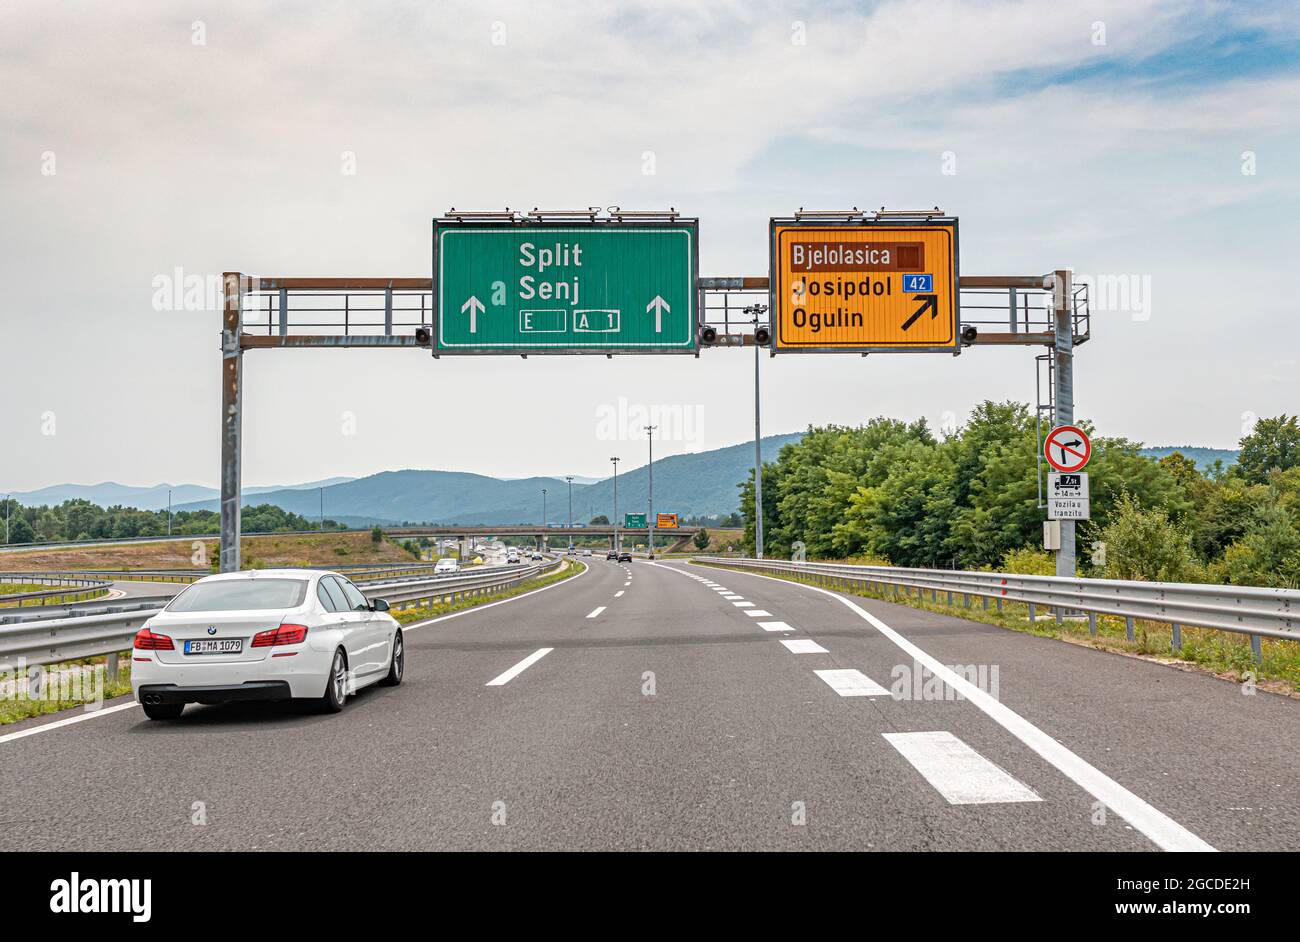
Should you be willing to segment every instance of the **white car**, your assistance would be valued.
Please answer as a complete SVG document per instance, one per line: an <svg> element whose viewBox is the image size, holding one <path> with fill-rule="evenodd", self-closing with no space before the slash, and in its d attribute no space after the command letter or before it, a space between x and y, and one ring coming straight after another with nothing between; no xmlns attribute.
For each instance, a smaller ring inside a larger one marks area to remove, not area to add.
<svg viewBox="0 0 1300 942"><path fill-rule="evenodd" d="M517 551L511 550L506 557L506 563L511 565L520 563L520 557Z"/></svg>
<svg viewBox="0 0 1300 942"><path fill-rule="evenodd" d="M439 560L435 566L434 570L434 574L453 573L459 572L460 568L458 561L454 558L447 557Z"/></svg>
<svg viewBox="0 0 1300 942"><path fill-rule="evenodd" d="M150 720L177 719L187 703L215 704L232 701L302 699L316 700L327 713L340 711L349 695L370 684L400 685L405 667L402 630L383 599L369 601L348 579L334 572L305 570L263 570L207 576L181 591L160 613L150 618L133 640L132 690Z"/></svg>

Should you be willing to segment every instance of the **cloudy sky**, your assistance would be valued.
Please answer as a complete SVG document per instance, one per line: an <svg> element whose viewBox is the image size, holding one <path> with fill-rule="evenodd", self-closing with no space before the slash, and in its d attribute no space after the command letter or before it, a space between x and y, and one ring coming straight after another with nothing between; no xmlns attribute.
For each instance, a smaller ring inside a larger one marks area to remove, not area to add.
<svg viewBox="0 0 1300 942"><path fill-rule="evenodd" d="M1286 2L732 2L348 2L95 4L8 0L0 8L0 266L7 289L0 315L0 488L24 490L59 482L217 482L220 323L216 310L157 310L155 278L237 271L290 276L429 276L429 219L451 207L673 207L700 218L702 275L766 275L767 219L801 207L942 207L962 220L962 274L1030 274L1059 268L1130 279L1142 301L1093 315L1093 338L1077 355L1076 412L1106 432L1156 444L1232 446L1255 417L1300 410L1296 294L1300 136L1300 7ZM653 406L681 419L657 454L717 448L752 436L752 355L715 349L698 358L442 358L414 351L256 351L246 356L245 484L281 483L399 468L444 468L495 474L605 474L612 453L640 465L646 446L609 417ZM783 357L763 361L765 433L886 414L945 426L984 398L1034 400L1034 350L974 348L959 356Z"/></svg>

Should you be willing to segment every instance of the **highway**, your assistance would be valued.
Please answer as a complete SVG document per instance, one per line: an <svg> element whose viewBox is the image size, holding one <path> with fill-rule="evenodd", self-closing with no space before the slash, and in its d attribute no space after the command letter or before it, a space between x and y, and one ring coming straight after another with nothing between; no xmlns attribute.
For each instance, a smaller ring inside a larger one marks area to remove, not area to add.
<svg viewBox="0 0 1300 942"><path fill-rule="evenodd" d="M1300 850L1297 754L1289 743L1300 719L1300 702L1159 664L765 577L672 561L618 564L595 557L586 573L541 590L407 627L407 677L402 687L366 689L335 717L295 704L190 707L176 723L150 723L129 699L0 729L0 850L566 849L1067 850ZM923 666L944 676L945 664L985 668L978 690L958 700L933 683L912 685L908 697L889 694Z"/></svg>

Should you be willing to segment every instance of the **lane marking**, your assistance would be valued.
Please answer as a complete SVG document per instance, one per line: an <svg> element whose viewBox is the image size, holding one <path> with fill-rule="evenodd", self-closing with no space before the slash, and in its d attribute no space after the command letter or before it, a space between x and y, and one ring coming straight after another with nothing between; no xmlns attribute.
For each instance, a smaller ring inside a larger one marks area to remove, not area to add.
<svg viewBox="0 0 1300 942"><path fill-rule="evenodd" d="M733 606L740 608L748 607L752 607L754 603L747 601L733 601Z"/></svg>
<svg viewBox="0 0 1300 942"><path fill-rule="evenodd" d="M615 593L614 598L618 598L623 596L624 594L624 590L619 590L619 591Z"/></svg>
<svg viewBox="0 0 1300 942"><path fill-rule="evenodd" d="M745 611L744 614L751 617L772 617L771 613L768 611L760 609L752 609L754 610Z"/></svg>
<svg viewBox="0 0 1300 942"><path fill-rule="evenodd" d="M1025 785L951 733L946 731L904 733L886 733L882 736L951 804L981 804L1042 801L1041 797L1032 789Z"/></svg>
<svg viewBox="0 0 1300 942"><path fill-rule="evenodd" d="M624 583L624 588L628 587L631 585L631 581L629 580Z"/></svg>
<svg viewBox="0 0 1300 942"><path fill-rule="evenodd" d="M590 614L585 617L589 619L598 617L606 608L606 606L600 606L593 610Z"/></svg>
<svg viewBox="0 0 1300 942"><path fill-rule="evenodd" d="M780 643L786 647L791 653L798 654L809 654L830 653L827 649L823 647L816 642L808 639L780 639Z"/></svg>
<svg viewBox="0 0 1300 942"><path fill-rule="evenodd" d="M0 744L16 740L50 730L63 727L140 706L134 699L129 702L82 713L75 716L40 725L35 726L0 736Z"/></svg>
<svg viewBox="0 0 1300 942"><path fill-rule="evenodd" d="M765 631L791 631L796 630L784 621L772 621L770 622L760 622L759 624Z"/></svg>
<svg viewBox="0 0 1300 942"><path fill-rule="evenodd" d="M733 594L725 594L721 596L723 598L727 600L743 600L744 597L738 594L731 593Z"/></svg>
<svg viewBox="0 0 1300 942"><path fill-rule="evenodd" d="M1213 852L1214 847L1090 764L1059 742L909 641L884 622L844 596L823 588L755 573L742 573L752 577L827 595L838 600L946 684L958 692L995 722L1077 785L1119 816L1163 850Z"/></svg>
<svg viewBox="0 0 1300 942"><path fill-rule="evenodd" d="M502 686L520 674L529 667L554 650L553 648L546 647L538 650L485 684L487 686Z"/></svg>
<svg viewBox="0 0 1300 942"><path fill-rule="evenodd" d="M888 691L876 683L860 671L855 669L827 669L813 672L842 697L877 696L889 696Z"/></svg>

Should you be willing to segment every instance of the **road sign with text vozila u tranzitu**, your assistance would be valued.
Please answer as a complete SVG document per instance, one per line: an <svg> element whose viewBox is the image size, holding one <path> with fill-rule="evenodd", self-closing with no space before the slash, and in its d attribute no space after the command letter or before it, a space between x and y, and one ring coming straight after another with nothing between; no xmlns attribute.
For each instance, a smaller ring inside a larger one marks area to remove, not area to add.
<svg viewBox="0 0 1300 942"><path fill-rule="evenodd" d="M506 222L463 221L451 218L433 221L433 311L435 351L440 354L615 353L694 353L697 335L698 223L694 219L624 222L606 220L545 223L530 220Z"/></svg>

